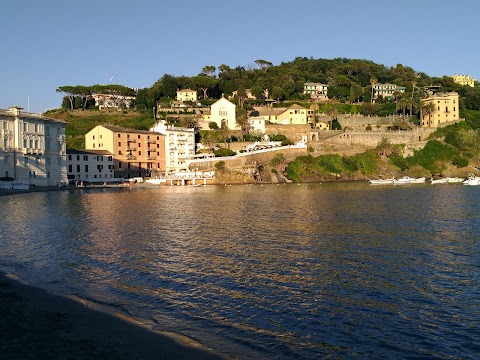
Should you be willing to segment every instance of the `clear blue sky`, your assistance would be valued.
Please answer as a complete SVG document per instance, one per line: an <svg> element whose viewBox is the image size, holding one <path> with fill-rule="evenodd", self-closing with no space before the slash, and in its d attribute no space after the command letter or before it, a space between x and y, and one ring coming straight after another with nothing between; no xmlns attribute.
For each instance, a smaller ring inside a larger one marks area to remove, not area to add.
<svg viewBox="0 0 480 360"><path fill-rule="evenodd" d="M35 113L60 107L62 95L55 91L59 86L105 84L110 82L138 88L149 87L165 74L194 76L205 66L226 64L231 67L253 65L255 60L264 59L276 65L291 61L297 56L330 59L338 57L365 59L391 67L399 63L432 76L467 74L480 80L479 58L480 52L478 22L480 11L480 0L400 0L396 1L320 0L245 0L239 1L205 0L201 1L113 0L90 0L76 1L54 0L1 0L0 105L0 109L18 105Z"/></svg>

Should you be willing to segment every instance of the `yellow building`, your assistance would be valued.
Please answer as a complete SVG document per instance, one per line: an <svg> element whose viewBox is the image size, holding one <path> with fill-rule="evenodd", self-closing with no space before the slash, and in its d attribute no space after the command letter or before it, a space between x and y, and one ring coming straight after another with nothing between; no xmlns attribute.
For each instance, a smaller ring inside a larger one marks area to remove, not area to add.
<svg viewBox="0 0 480 360"><path fill-rule="evenodd" d="M85 135L85 148L88 150L105 150L112 154L115 160L114 169L115 177L122 177L126 178L139 177L147 177L157 173L165 172L166 168L165 155L165 135L160 133L138 130L129 130L121 127L110 125L98 125Z"/></svg>
<svg viewBox="0 0 480 360"><path fill-rule="evenodd" d="M422 101L425 104L432 103L433 105L431 111L422 111L421 127L439 127L460 121L458 101L459 99L458 93L454 92L450 92L448 93L438 93L430 96Z"/></svg>
<svg viewBox="0 0 480 360"><path fill-rule="evenodd" d="M197 100L197 91L189 89L183 89L181 90L177 90L176 99L178 101L182 101L180 102L187 101L196 102Z"/></svg>
<svg viewBox="0 0 480 360"><path fill-rule="evenodd" d="M303 125L307 124L307 109L297 104L294 104L287 108L256 107L255 110L259 111L259 116L263 117L265 121L269 121L270 123L286 125Z"/></svg>
<svg viewBox="0 0 480 360"><path fill-rule="evenodd" d="M469 86L474 87L474 84L476 80L468 75L460 75L456 74L452 76L454 82L461 85L465 86Z"/></svg>

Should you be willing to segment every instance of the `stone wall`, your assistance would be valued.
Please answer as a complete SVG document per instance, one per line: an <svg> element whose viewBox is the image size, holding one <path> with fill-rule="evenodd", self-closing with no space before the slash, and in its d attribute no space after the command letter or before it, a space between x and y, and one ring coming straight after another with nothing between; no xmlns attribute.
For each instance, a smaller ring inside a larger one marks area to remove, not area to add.
<svg viewBox="0 0 480 360"><path fill-rule="evenodd" d="M281 154L285 157L287 161L291 161L300 156L306 156L308 153L306 148L284 147L273 149L267 149L251 154L241 154L230 157L219 157L211 159L206 159L199 161L191 162L189 166L190 169L206 170L215 169L215 164L220 161L225 161L226 167L230 168L247 167L257 167L255 165L267 163L277 154Z"/></svg>

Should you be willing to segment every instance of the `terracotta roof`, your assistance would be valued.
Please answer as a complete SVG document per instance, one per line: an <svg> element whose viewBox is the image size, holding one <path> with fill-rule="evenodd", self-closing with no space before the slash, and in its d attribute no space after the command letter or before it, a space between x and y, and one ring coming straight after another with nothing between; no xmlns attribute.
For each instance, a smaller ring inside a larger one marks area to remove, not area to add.
<svg viewBox="0 0 480 360"><path fill-rule="evenodd" d="M112 125L99 125L113 132L120 133L140 134L145 134L150 135L152 134L165 136L163 134L155 132L152 132L144 130L126 129L118 126Z"/></svg>

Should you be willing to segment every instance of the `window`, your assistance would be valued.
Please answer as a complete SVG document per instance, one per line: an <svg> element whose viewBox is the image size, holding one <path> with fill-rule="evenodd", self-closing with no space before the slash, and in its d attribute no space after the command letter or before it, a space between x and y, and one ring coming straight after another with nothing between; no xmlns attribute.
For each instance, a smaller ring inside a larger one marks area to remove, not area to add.
<svg viewBox="0 0 480 360"><path fill-rule="evenodd" d="M28 157L24 157L24 165L27 166L28 166L29 161L27 160L29 160Z"/></svg>
<svg viewBox="0 0 480 360"><path fill-rule="evenodd" d="M38 132L38 127L39 129L38 124L35 124L34 127L34 131L37 132Z"/></svg>
<svg viewBox="0 0 480 360"><path fill-rule="evenodd" d="M93 135L92 137L93 141L95 139L95 135Z"/></svg>
<svg viewBox="0 0 480 360"><path fill-rule="evenodd" d="M77 155L76 159L77 157L77 161L80 161L80 155Z"/></svg>
<svg viewBox="0 0 480 360"><path fill-rule="evenodd" d="M72 160L72 156L70 155L68 155L68 160L71 161Z"/></svg>
<svg viewBox="0 0 480 360"><path fill-rule="evenodd" d="M45 144L45 150L50 151L50 141L46 141Z"/></svg>
<svg viewBox="0 0 480 360"><path fill-rule="evenodd" d="M120 138L120 134L117 134L117 137ZM128 137L128 136L127 135L127 137Z"/></svg>
<svg viewBox="0 0 480 360"><path fill-rule="evenodd" d="M83 155L83 159L84 161L88 161L88 155Z"/></svg>
<svg viewBox="0 0 480 360"><path fill-rule="evenodd" d="M70 164L68 168L68 172L71 172L69 173L73 172L73 166Z"/></svg>
<svg viewBox="0 0 480 360"><path fill-rule="evenodd" d="M78 174L81 170L80 167L80 165L77 165L76 167L77 169Z"/></svg>
<svg viewBox="0 0 480 360"><path fill-rule="evenodd" d="M88 165L89 164L85 165L85 172L88 173Z"/></svg>
<svg viewBox="0 0 480 360"><path fill-rule="evenodd" d="M35 148L38 149L39 149L39 141L37 140L35 140Z"/></svg>
<svg viewBox="0 0 480 360"><path fill-rule="evenodd" d="M23 148L27 148L27 139L24 139L23 142Z"/></svg>
<svg viewBox="0 0 480 360"><path fill-rule="evenodd" d="M120 147L121 146L121 142L118 142L118 146Z"/></svg>
<svg viewBox="0 0 480 360"><path fill-rule="evenodd" d="M28 131L28 125L25 121L23 124L23 131L26 132Z"/></svg>

